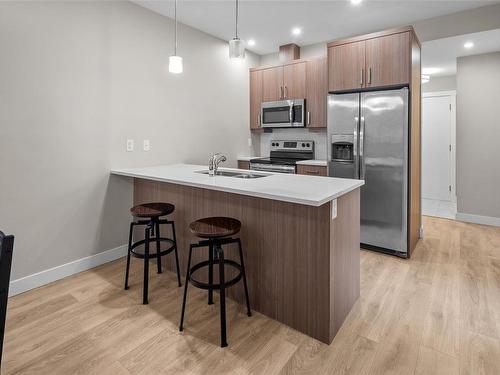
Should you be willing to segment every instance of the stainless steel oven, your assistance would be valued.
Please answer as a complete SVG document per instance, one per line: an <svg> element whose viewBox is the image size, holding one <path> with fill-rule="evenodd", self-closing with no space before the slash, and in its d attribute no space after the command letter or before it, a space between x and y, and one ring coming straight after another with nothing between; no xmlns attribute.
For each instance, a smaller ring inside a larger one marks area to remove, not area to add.
<svg viewBox="0 0 500 375"><path fill-rule="evenodd" d="M270 102L265 102L261 104L261 126L264 128L273 128L296 127L305 127L305 99L294 99L292 100L286 100Z"/></svg>
<svg viewBox="0 0 500 375"><path fill-rule="evenodd" d="M256 158L250 160L250 170L280 173L296 174L296 162L299 161L314 159L314 142L310 140L271 140L270 145L270 156L266 158Z"/></svg>

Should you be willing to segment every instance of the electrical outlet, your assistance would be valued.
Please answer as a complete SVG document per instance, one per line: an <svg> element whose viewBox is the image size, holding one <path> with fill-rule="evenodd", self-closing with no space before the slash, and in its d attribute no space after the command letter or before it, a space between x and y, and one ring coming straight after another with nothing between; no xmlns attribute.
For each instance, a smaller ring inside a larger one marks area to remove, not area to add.
<svg viewBox="0 0 500 375"><path fill-rule="evenodd" d="M126 151L129 152L133 152L134 150L134 140L132 139L127 139L126 144Z"/></svg>
<svg viewBox="0 0 500 375"><path fill-rule="evenodd" d="M150 151L151 147L150 149L150 140L146 139L144 140L143 141L143 151Z"/></svg>
<svg viewBox="0 0 500 375"><path fill-rule="evenodd" d="M337 199L335 199L331 201L332 216L332 220L336 218L337 216Z"/></svg>

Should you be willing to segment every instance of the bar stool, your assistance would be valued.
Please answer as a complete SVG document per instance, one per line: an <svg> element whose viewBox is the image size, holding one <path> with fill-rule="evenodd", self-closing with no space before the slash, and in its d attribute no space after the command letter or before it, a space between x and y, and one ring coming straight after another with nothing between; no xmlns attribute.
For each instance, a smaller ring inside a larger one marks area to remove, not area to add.
<svg viewBox="0 0 500 375"><path fill-rule="evenodd" d="M247 310L247 314L250 318L251 312L245 270L242 247L240 238L235 238L229 237L239 233L241 226L241 222L237 219L226 217L209 217L192 222L189 227L191 232L198 237L203 239L198 242L190 245L187 270L180 325L179 330L183 331L184 316L187 296L188 282L198 288L208 290L208 304L213 304L213 290L220 290L220 317L221 339L221 347L227 347L226 326L225 289L235 284L243 279L244 290L246 299ZM232 243L238 243L239 249L240 263L224 258L224 252L222 246ZM207 261L203 261L191 267L191 260L193 248L209 247L209 256ZM208 283L198 281L193 275L201 269L206 269L208 266ZM239 271L238 275L229 281L225 281L225 266L229 266ZM219 264L219 283L214 285L213 278L213 268L214 264Z"/></svg>
<svg viewBox="0 0 500 375"><path fill-rule="evenodd" d="M157 257L157 273L162 274L161 257L167 255L173 251L175 254L178 284L181 288L180 274L174 221L166 219L161 219L161 217L171 214L175 209L174 205L167 203L148 203L134 206L130 210L134 218L130 225L126 270L125 281L125 291L129 288L128 283L130 263L130 257L133 256L144 260L143 304L148 304L149 259ZM145 239L132 243L134 226L145 225ZM173 239L161 237L160 232L160 224L170 224L172 228ZM150 242L156 242L156 253L150 254ZM140 245L144 245L144 254L138 253L134 249ZM161 251L160 242L166 242L171 245L166 249Z"/></svg>

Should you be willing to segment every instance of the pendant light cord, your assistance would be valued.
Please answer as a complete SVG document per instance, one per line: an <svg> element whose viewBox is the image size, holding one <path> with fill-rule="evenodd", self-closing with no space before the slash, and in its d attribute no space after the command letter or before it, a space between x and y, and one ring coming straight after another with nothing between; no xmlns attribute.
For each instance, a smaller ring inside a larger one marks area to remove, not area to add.
<svg viewBox="0 0 500 375"><path fill-rule="evenodd" d="M239 4L238 0L236 0L236 39L238 39L238 12L239 14L238 9L238 4Z"/></svg>
<svg viewBox="0 0 500 375"><path fill-rule="evenodd" d="M177 56L177 0L175 0L174 14L175 20L175 42L174 51L174 55Z"/></svg>

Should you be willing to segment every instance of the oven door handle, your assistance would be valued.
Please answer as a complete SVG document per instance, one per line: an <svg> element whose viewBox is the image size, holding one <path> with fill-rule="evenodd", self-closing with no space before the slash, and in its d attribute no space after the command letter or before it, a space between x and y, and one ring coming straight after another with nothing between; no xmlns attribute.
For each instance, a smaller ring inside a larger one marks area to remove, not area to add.
<svg viewBox="0 0 500 375"><path fill-rule="evenodd" d="M250 168L251 170L267 172L273 172L284 173L295 174L295 166L288 165L278 165L266 164L254 163L250 163Z"/></svg>

